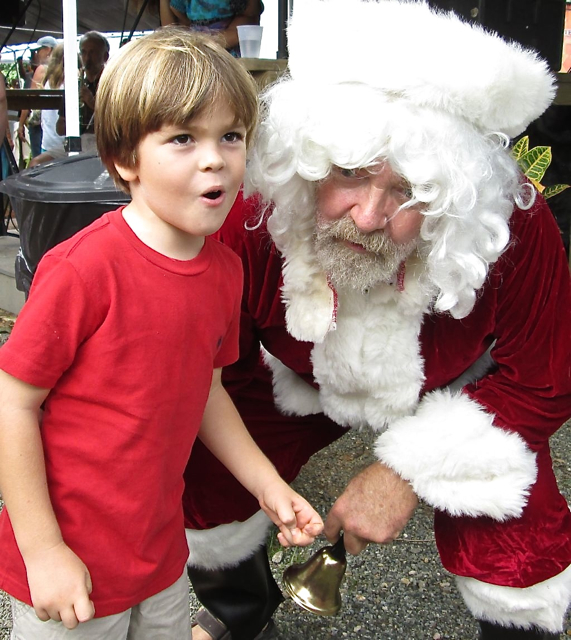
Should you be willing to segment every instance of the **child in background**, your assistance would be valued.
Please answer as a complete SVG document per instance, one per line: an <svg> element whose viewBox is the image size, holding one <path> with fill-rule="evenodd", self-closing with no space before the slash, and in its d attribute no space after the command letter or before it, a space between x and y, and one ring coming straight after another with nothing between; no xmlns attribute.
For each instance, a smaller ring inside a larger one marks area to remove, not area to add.
<svg viewBox="0 0 571 640"><path fill-rule="evenodd" d="M0 486L6 506L0 517L0 587L12 596L14 638L30 640L62 638L79 624L78 639L191 638L186 566L187 554L181 503L183 472L197 435L259 500L261 507L280 528L280 543L307 545L322 531L322 521L313 508L284 482L250 438L220 381L221 368L237 358L242 273L240 261L230 250L207 236L220 229L243 181L247 144L251 139L257 120L257 90L251 78L231 55L207 37L176 27L161 29L124 47L106 67L97 96L96 136L101 159L119 185L133 196L130 204L106 215L45 255L35 276L31 294L6 345L0 351ZM37 419L41 406L44 410L41 427Z"/></svg>

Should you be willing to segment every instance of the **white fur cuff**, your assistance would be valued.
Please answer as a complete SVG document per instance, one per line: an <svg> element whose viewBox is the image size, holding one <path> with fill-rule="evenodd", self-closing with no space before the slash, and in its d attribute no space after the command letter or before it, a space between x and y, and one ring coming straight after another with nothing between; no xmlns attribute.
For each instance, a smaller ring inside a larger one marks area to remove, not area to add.
<svg viewBox="0 0 571 640"><path fill-rule="evenodd" d="M554 577L527 588L516 588L489 584L470 578L456 576L457 585L469 609L475 618L488 621L506 627L513 626L528 629L534 626L555 633L561 632L565 614L571 599L571 566Z"/></svg>
<svg viewBox="0 0 571 640"><path fill-rule="evenodd" d="M252 555L266 540L271 523L263 511L258 511L246 521L220 525L211 529L203 530L196 530L186 529L186 535L189 551L188 565L204 569L220 569L235 566Z"/></svg>
<svg viewBox="0 0 571 640"><path fill-rule="evenodd" d="M419 405L416 415L398 420L376 441L376 456L384 463L410 482L417 495L429 504L454 516L466 515L472 517L487 516L500 521L520 516L526 503L530 487L535 481L537 472L534 454L518 434L502 430L492 424L494 416L486 412L480 404L463 394L453 394L446 390L428 393Z"/></svg>

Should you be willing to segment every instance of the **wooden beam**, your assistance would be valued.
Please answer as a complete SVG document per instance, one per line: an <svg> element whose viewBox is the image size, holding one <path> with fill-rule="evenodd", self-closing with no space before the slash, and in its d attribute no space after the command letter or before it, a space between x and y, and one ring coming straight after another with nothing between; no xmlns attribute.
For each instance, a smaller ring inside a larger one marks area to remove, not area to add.
<svg viewBox="0 0 571 640"><path fill-rule="evenodd" d="M63 103L64 91L62 90L34 89L6 89L6 93L9 110L40 109L58 109L62 107Z"/></svg>

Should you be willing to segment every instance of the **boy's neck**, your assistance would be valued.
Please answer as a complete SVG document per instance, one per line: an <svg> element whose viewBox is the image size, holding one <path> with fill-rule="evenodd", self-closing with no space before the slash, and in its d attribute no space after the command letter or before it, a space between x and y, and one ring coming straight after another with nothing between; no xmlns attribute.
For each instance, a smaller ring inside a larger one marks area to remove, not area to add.
<svg viewBox="0 0 571 640"><path fill-rule="evenodd" d="M189 234L153 216L146 215L135 203L133 201L123 209L123 219L139 239L143 243L158 253L170 258L184 261L194 259L200 253L205 241L204 236L197 236Z"/></svg>

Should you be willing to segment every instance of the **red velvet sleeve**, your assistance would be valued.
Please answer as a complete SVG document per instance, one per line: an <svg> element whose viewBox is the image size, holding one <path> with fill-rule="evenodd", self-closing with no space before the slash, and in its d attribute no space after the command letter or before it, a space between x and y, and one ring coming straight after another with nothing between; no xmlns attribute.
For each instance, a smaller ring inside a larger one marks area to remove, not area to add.
<svg viewBox="0 0 571 640"><path fill-rule="evenodd" d="M571 416L571 292L569 268L557 225L543 198L539 196L532 210L525 212L516 209L510 223L512 238L509 246L492 271L483 299L478 302L478 306L495 305L495 325L492 332L497 340L491 354L498 366L497 371L465 389L469 394L496 416L495 424L520 433L533 449L538 448Z"/></svg>

